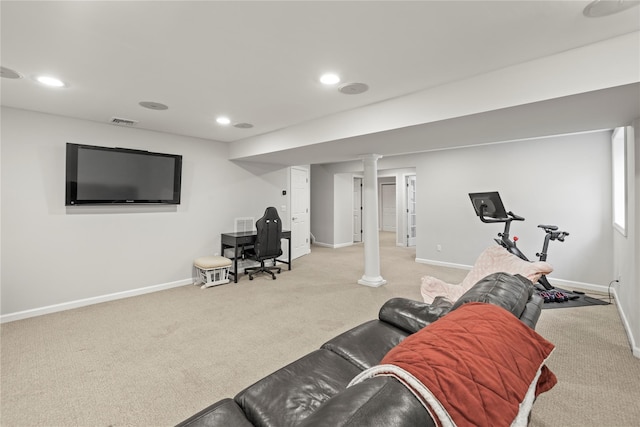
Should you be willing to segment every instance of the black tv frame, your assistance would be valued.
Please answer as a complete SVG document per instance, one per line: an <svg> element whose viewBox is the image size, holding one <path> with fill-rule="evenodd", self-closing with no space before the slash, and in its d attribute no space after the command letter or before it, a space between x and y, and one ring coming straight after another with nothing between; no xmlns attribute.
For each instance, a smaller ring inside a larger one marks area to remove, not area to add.
<svg viewBox="0 0 640 427"><path fill-rule="evenodd" d="M140 204L149 205L180 205L181 199L182 156L174 154L160 153L141 150L118 147L107 147L82 144L66 143L66 150L65 181L65 206L92 205L136 205ZM78 199L78 152L83 149L105 151L110 152L127 153L148 156L172 158L174 161L172 198L160 199Z"/></svg>

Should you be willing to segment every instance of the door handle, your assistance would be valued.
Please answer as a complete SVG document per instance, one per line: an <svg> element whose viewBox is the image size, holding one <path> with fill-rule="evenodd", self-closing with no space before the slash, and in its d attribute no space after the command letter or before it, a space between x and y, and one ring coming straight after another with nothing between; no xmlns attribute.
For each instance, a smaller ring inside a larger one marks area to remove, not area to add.
<svg viewBox="0 0 640 427"><path fill-rule="evenodd" d="M297 218L296 217L292 217L292 219L294 222Z"/></svg>

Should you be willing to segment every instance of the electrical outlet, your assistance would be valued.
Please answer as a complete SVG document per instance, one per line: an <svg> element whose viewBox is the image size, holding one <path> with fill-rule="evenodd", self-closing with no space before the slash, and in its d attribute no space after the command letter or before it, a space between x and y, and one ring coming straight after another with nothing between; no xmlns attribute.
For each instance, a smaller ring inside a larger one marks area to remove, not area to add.
<svg viewBox="0 0 640 427"><path fill-rule="evenodd" d="M442 250L442 246L439 244L437 245L436 246L436 250L439 252L443 251Z"/></svg>

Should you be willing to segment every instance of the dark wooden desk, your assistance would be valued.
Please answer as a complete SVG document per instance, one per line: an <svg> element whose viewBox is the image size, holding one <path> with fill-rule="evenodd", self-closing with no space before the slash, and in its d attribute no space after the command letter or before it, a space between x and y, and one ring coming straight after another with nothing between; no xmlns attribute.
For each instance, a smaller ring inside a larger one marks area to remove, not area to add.
<svg viewBox="0 0 640 427"><path fill-rule="evenodd" d="M224 256L225 249L234 248L233 265L233 271L229 272L234 276L234 281L236 284L238 280L237 267L238 269L237 260L242 255L245 246L252 246L255 242L257 235L256 231L250 232L230 232L221 234L221 255ZM281 235L283 239L287 239L288 243L288 257L286 261L285 260L277 259L277 261L288 265L288 270L291 270L291 231L283 230Z"/></svg>

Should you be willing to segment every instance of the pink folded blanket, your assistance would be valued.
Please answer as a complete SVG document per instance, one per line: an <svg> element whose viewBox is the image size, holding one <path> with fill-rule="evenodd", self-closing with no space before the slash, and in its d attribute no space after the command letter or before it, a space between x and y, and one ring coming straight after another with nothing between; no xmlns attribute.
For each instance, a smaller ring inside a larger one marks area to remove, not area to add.
<svg viewBox="0 0 640 427"><path fill-rule="evenodd" d="M431 276L424 276L421 280L421 294L425 303L432 303L436 297L441 296L452 302L454 302L477 282L490 274L498 272L505 272L511 274L520 274L535 283L540 279L541 275L545 275L553 272L553 267L546 262L540 261L531 262L525 261L507 251L506 249L498 245L494 245L484 250L477 259L472 269L460 284L450 284Z"/></svg>

